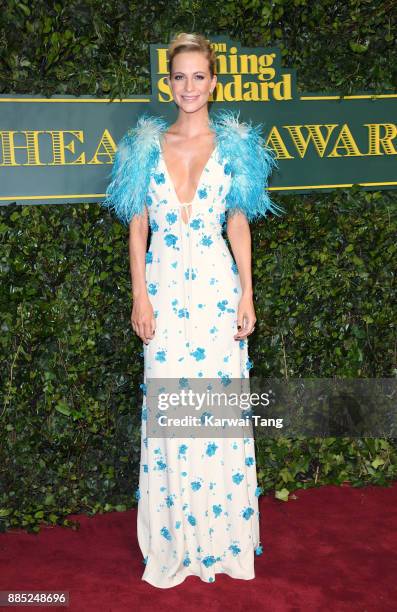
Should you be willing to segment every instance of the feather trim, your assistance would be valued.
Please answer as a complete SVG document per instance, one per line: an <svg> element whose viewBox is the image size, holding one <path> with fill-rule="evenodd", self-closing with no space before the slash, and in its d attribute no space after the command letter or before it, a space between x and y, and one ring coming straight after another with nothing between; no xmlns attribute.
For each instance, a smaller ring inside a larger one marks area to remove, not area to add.
<svg viewBox="0 0 397 612"><path fill-rule="evenodd" d="M138 215L144 212L146 198L149 186L151 170L157 165L159 158L159 150L157 138L161 132L167 128L168 124L162 117L150 116L145 113L138 118L135 127L129 129L119 143L111 173L111 181L107 187L106 198L101 204L115 213L118 218L124 225L128 225L134 215Z"/></svg>
<svg viewBox="0 0 397 612"><path fill-rule="evenodd" d="M266 189L271 172L278 164L272 149L266 146L261 134L262 124L255 125L239 121L239 112L228 109L221 109L215 113L214 118L210 117L209 124L216 134L217 149L221 161L226 158L225 172L232 177L230 190L226 196L226 210L231 214L242 211L250 222L262 216L266 218L268 210L279 216L286 211L272 201ZM143 113L138 119L135 127L130 128L119 142L111 172L111 181L107 187L106 198L100 205L111 210L126 227L133 217L143 213L152 170L158 164L160 152L159 143L160 135L170 126L164 118Z"/></svg>
<svg viewBox="0 0 397 612"><path fill-rule="evenodd" d="M216 131L219 151L221 159L226 158L225 172L231 174L232 178L230 189L226 197L226 209L231 214L238 211L244 213L250 222L267 215L268 210L278 216L286 211L272 201L266 189L271 172L278 164L272 149L266 145L261 133L262 124L255 125L239 121L239 113L229 109L221 109L210 122L212 128Z"/></svg>

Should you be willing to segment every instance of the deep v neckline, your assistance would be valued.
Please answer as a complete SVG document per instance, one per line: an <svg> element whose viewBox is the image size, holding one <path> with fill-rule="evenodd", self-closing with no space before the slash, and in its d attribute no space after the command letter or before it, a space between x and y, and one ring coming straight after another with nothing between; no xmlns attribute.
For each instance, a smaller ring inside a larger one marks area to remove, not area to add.
<svg viewBox="0 0 397 612"><path fill-rule="evenodd" d="M216 152L218 148L217 135L218 134L214 133L215 145L206 163L201 172L194 194L193 199L189 202L181 202L176 191L175 185L172 179L170 174L163 154L160 137L158 138L158 142L160 154L167 177L171 186L177 202L181 206L188 206L192 205L195 201L203 180L204 174Z"/></svg>

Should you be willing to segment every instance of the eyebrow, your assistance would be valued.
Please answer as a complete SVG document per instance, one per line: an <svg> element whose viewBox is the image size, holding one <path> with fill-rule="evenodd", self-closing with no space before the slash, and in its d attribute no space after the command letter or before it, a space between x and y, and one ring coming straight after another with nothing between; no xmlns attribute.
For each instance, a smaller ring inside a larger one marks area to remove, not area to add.
<svg viewBox="0 0 397 612"><path fill-rule="evenodd" d="M206 72L204 71L196 71L192 74L196 74L200 73L203 74ZM180 71L175 71L174 74L185 74L184 72Z"/></svg>

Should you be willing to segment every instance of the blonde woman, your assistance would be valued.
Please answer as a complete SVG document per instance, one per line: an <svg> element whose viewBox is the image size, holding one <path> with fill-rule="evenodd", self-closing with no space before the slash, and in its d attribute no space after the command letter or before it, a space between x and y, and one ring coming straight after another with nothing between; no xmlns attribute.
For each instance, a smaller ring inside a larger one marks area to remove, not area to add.
<svg viewBox="0 0 397 612"><path fill-rule="evenodd" d="M202 35L182 33L174 39L168 49L169 69L168 81L178 110L177 120L170 126L164 118L142 115L120 142L105 203L129 229L129 251L133 292L132 327L144 344L144 398L142 409L142 434L138 502L138 539L145 567L142 579L159 588L168 588L182 583L188 575L194 575L206 582L214 582L216 573L224 573L234 578L247 580L255 578L254 558L262 552L259 533L258 488L253 437L196 438L152 437L147 433L147 406L145 386L149 379L217 379L226 386L229 380L248 378L252 363L248 356L248 338L255 328L256 319L252 291L250 222L270 212L278 214L283 210L272 202L266 189L269 174L277 162L260 135L260 127L240 122L235 113L223 109L215 120L209 117L208 102L216 87L215 54L209 42ZM223 236L223 229L227 232L234 259ZM150 247L146 253L149 228L151 232Z"/></svg>

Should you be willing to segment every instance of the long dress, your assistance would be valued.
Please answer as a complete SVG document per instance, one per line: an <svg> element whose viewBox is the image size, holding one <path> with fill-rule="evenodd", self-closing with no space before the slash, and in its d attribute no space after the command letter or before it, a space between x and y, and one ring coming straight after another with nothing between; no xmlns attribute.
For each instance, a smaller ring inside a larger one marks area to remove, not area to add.
<svg viewBox="0 0 397 612"><path fill-rule="evenodd" d="M248 339L236 340L238 306L242 291L237 267L223 236L227 205L231 191L232 171L231 158L224 155L225 131L221 132L218 124L210 122L217 135L216 145L203 170L191 205L180 202L162 154L161 131L156 134L154 149L156 153L145 190L151 233L150 245L146 257L146 285L156 321L155 336L144 347L144 374L141 431L141 456L139 477L137 531L144 564L142 579L157 587L168 588L180 584L191 574L207 582L215 582L215 574L224 573L234 578L248 580L255 578L254 559L261 553L258 500L261 490L257 481L254 440L252 436L206 438L154 437L147 435L147 406L145 390L148 379L246 379L253 364L248 356ZM272 159L262 150L252 150L249 172L255 190L259 179L264 182L256 193L263 191ZM126 166L126 151L118 160L113 187L113 205L122 182L137 165ZM264 209L277 208L269 199L261 201ZM263 176L255 164L261 154ZM258 143L258 134L251 128L249 134ZM229 142L237 144L237 131ZM121 205L113 207L121 218ZM182 207L186 212L187 220L183 218Z"/></svg>

